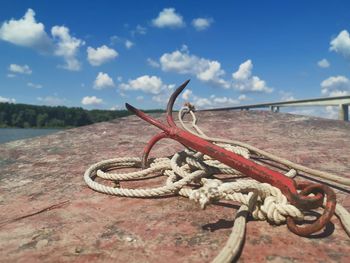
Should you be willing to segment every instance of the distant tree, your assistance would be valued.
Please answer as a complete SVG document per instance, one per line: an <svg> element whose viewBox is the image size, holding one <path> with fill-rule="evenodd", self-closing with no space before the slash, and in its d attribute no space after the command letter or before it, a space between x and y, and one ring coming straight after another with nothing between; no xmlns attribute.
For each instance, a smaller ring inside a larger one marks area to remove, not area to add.
<svg viewBox="0 0 350 263"><path fill-rule="evenodd" d="M36 127L45 127L47 123L48 119L48 114L46 113L41 113L37 115L36 122Z"/></svg>
<svg viewBox="0 0 350 263"><path fill-rule="evenodd" d="M98 122L107 121L117 118L128 116L133 114L125 110L112 111L106 110L93 110L89 111L82 108L75 107L73 108L69 108L62 106L51 107L47 106L39 106L22 104L4 103L0 103L0 127L19 127L23 128L34 127L44 128L59 127L73 127L86 125ZM156 112L165 112L162 110L148 110L149 113Z"/></svg>

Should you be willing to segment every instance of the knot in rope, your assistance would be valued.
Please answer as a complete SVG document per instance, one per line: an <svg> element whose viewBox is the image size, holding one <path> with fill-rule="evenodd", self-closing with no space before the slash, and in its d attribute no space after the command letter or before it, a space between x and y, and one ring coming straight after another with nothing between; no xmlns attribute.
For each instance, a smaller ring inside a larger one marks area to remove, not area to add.
<svg viewBox="0 0 350 263"><path fill-rule="evenodd" d="M289 203L287 199L278 188L266 183L260 183L252 179L241 179L244 175L232 168L199 152L186 149L175 154L170 158L156 158L151 161L148 168L134 172L120 173L114 173L109 171L121 168L141 168L141 159L132 157L111 159L102 161L92 165L85 171L84 180L90 188L103 193L120 196L141 198L148 197L156 197L176 194L186 197L199 204L203 210L210 204L223 200L235 201L241 205L236 215L233 230L225 246L213 262L231 262L237 255L243 243L247 215L250 213L255 220L266 220L275 224L283 224L289 216L296 220L302 220L304 216L300 210ZM196 125L197 120L190 105L179 110L179 120L184 129L214 143L247 159L252 155L256 157L266 157L278 163L282 163L288 166L290 170L285 175L289 177L294 177L298 174L297 169L306 172L306 168L274 156L244 143L209 137ZM120 181L139 179L145 179L155 175L162 175L167 177L165 185L152 188L131 189L123 188L119 185ZM342 206L337 205L336 212L348 234L350 233L350 216ZM112 187L93 181L96 176L106 180L111 180L117 182L118 187ZM183 121L184 114L192 114L192 127L196 132L191 131ZM230 175L230 181L219 180L215 177L220 174ZM232 177L238 180L232 181ZM317 171L318 176L322 173ZM337 181L338 177L333 176Z"/></svg>
<svg viewBox="0 0 350 263"><path fill-rule="evenodd" d="M199 203L202 209L205 209L207 205L215 201L219 201L221 199L222 195L219 189L219 187L222 183L222 181L215 179L211 179L213 180L202 178L201 182L202 182L203 186L197 190L193 190L189 196L189 199Z"/></svg>

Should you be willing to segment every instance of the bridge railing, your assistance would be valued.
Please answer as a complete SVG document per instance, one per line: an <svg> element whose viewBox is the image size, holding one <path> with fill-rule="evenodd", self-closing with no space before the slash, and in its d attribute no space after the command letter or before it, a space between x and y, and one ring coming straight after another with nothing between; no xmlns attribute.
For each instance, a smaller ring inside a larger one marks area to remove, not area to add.
<svg viewBox="0 0 350 263"><path fill-rule="evenodd" d="M311 99L293 100L289 101L275 102L255 104L237 106L233 107L218 108L203 110L204 111L211 111L234 110L246 110L260 108L270 108L271 111L275 112L279 112L280 107L298 107L313 106L311 107L320 106L338 106L339 110L338 119L346 121L349 121L349 114L350 96L340 96L336 97L318 98Z"/></svg>

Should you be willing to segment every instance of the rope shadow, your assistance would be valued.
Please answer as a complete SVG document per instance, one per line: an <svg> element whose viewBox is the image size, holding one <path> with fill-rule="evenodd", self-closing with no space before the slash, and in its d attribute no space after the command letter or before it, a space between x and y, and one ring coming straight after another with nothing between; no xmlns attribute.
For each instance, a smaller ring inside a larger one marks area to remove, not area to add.
<svg viewBox="0 0 350 263"><path fill-rule="evenodd" d="M214 223L209 223L202 226L201 228L206 231L215 232L216 230L225 229L229 229L233 227L234 221L224 219L220 219Z"/></svg>

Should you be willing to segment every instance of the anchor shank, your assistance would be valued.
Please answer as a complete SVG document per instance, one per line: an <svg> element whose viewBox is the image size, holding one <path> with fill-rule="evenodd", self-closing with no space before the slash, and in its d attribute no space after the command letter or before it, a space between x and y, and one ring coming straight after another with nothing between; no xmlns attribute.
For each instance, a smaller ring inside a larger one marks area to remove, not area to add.
<svg viewBox="0 0 350 263"><path fill-rule="evenodd" d="M169 137L183 144L190 148L203 153L229 166L254 179L260 182L268 183L278 188L287 196L288 200L292 201L297 193L296 186L294 180L276 171L270 169L264 166L260 165L237 154L227 150L203 139L186 131L176 128L176 130L172 129L172 132Z"/></svg>

